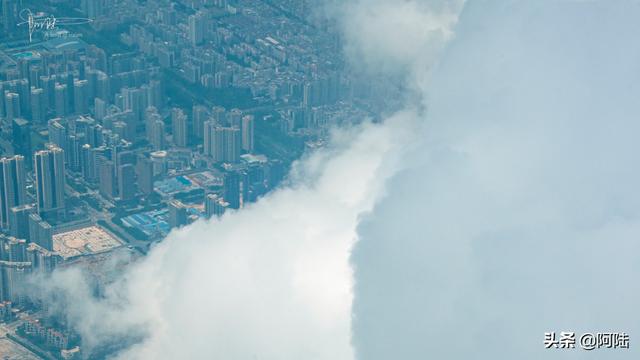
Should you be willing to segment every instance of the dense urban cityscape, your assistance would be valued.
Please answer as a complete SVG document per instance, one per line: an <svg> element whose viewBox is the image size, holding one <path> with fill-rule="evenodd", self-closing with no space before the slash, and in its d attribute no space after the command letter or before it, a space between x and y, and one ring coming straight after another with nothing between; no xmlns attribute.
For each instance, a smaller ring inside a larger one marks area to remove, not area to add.
<svg viewBox="0 0 640 360"><path fill-rule="evenodd" d="M0 360L299 360L636 359L640 292L634 276L640 271L640 168L635 166L640 148L640 46L640 3L635 1L563 0L0 0Z"/></svg>
<svg viewBox="0 0 640 360"><path fill-rule="evenodd" d="M367 100L374 86L348 75L342 59L340 38L331 30L331 24L311 9L310 1L284 0L102 0L46 1L2 0L0 38L0 229L0 353L11 359L46 359L103 358L113 351L111 343L91 354L83 353L82 338L49 310L49 304L28 292L28 277L50 273L57 268L80 267L99 272L101 262L124 252L133 259L144 255L169 232L203 218L218 217L247 206L276 187L286 177L290 164L306 151L322 146L332 126L376 115L380 105Z"/></svg>

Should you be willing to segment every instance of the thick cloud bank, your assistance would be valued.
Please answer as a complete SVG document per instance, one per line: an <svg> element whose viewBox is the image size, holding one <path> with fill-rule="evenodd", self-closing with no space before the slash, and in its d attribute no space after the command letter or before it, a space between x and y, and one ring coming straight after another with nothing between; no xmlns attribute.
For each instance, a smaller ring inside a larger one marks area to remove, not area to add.
<svg viewBox="0 0 640 360"><path fill-rule="evenodd" d="M382 192L385 181L397 168L400 145L408 139L414 116L399 114L385 127L366 124L337 133L331 146L302 161L294 172L293 186L279 190L249 208L225 217L220 221L198 223L173 233L139 266L129 273L128 294L131 308L143 313L149 338L120 356L126 359L352 359L351 335L352 273L349 263L350 250L356 238L356 227L359 216L371 209Z"/></svg>
<svg viewBox="0 0 640 360"><path fill-rule="evenodd" d="M393 177L386 196L359 227L360 239L351 258L355 269L354 342L358 359L542 359L553 358L624 359L638 357L640 286L636 278L640 271L640 168L637 163L640 152L640 44L640 5L634 1L469 1L460 18L455 36L426 88L428 112L420 149L407 158L411 167ZM630 350L544 350L543 339L546 331L605 332L629 332L632 341Z"/></svg>
<svg viewBox="0 0 640 360"><path fill-rule="evenodd" d="M117 359L289 359L348 360L354 358L351 342L352 271L349 262L350 253L357 236L356 230L359 217L371 210L384 191L385 181L401 167L400 159L416 132L415 112L406 111L396 115L383 126L366 123L336 131L327 147L308 156L294 166L289 184L241 211L227 214L219 220L202 221L173 232L144 259L128 268L124 277L107 287L98 300L93 295L93 288L77 269L56 272L49 281L37 283L39 292L49 303L66 305L63 309L56 307L82 335L86 353L121 341L138 343L117 355Z"/></svg>
<svg viewBox="0 0 640 360"><path fill-rule="evenodd" d="M465 0L405 0L401 1L383 0L326 0L333 11L332 15L339 22L345 41L345 52L357 66L354 67L368 72L372 76L423 76L423 70L428 70L432 62L436 60L442 48L453 36L453 28L457 21L459 13Z"/></svg>

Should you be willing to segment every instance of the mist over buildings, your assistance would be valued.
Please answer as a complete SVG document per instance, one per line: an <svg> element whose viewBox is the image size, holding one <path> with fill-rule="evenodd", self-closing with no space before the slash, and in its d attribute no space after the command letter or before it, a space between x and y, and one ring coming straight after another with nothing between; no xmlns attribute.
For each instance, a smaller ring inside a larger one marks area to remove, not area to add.
<svg viewBox="0 0 640 360"><path fill-rule="evenodd" d="M415 114L406 111L388 120L389 128L367 123L337 131L327 148L309 155L294 166L289 186L276 191L242 211L227 214L219 220L202 221L173 232L145 258L133 265L96 299L90 282L77 271L58 271L38 285L39 291L50 297L56 294L61 302L74 305L65 307L67 321L82 334L85 348L89 350L130 335L141 341L116 356L121 359L228 358L289 359L352 359L351 334L352 273L349 263L350 250L356 238L356 227L359 217L370 209L383 193L385 180L398 169L404 144L415 129Z"/></svg>
<svg viewBox="0 0 640 360"><path fill-rule="evenodd" d="M336 129L328 146L301 159L293 168L288 184L245 209L209 222L202 221L173 232L144 259L129 268L124 276L109 286L98 300L93 296L90 283L76 272L58 272L52 281L43 284L45 294L56 292L67 293L62 298L78 305L67 310L66 318L81 334L88 349L129 334L145 337L142 341L119 353L116 358L130 359L221 358L290 359L353 359L351 313L353 281L349 257L357 236L356 230L359 220L384 194L386 180L405 166L404 155L416 143L423 111L420 103L409 102L410 106L376 125L367 122L347 128ZM344 34L352 65L375 77L391 76L400 79L411 77L414 66L422 74L435 60L435 55L450 37L454 20L448 7L434 7L421 2L407 2L390 17L384 17L386 11L396 8L387 2L340 4L343 14L332 13ZM386 36L382 47L373 46L369 38L360 37L356 31L379 29L378 20L386 20L388 28L407 25ZM424 31L412 34L423 22L437 20ZM359 16L356 23L347 22L355 17L342 17L349 14ZM412 35L402 45L394 41ZM414 16L409 24L404 22L405 16Z"/></svg>

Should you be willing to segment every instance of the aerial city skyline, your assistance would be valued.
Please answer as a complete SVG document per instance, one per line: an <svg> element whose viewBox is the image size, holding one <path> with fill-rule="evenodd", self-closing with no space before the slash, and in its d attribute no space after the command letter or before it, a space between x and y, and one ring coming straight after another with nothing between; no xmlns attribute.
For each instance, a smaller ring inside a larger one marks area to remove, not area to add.
<svg viewBox="0 0 640 360"><path fill-rule="evenodd" d="M48 306L24 291L27 276L39 272L49 273L58 267L96 266L115 253L126 251L140 257L172 230L202 219L222 216L226 211L242 209L279 185L291 164L304 150L322 146L331 127L374 113L364 89L356 89L341 60L338 36L329 29L330 24L313 19L308 1L262 1L226 0L183 2L157 1L35 1L3 0L0 51L1 136L0 143L0 244L0 297L3 322L19 322L11 336L34 352L56 357L81 356L80 340L73 330L47 311Z"/></svg>
<svg viewBox="0 0 640 360"><path fill-rule="evenodd" d="M0 0L0 359L74 359L161 360L190 359L332 360L497 359L637 359L638 282L640 248L639 143L640 7L634 1L573 0Z"/></svg>

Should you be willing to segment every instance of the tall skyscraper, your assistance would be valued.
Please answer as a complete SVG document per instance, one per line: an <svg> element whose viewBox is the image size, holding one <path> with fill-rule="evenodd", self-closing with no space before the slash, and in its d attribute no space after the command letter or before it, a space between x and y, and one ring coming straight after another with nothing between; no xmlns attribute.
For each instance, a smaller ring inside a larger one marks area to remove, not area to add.
<svg viewBox="0 0 640 360"><path fill-rule="evenodd" d="M119 197L123 200L130 200L134 198L136 192L135 181L135 167L131 164L126 164L118 167L118 191Z"/></svg>
<svg viewBox="0 0 640 360"><path fill-rule="evenodd" d="M205 209L206 215L209 219L214 216L219 217L223 215L230 204L216 194L208 194L205 200Z"/></svg>
<svg viewBox="0 0 640 360"><path fill-rule="evenodd" d="M211 113L211 118L215 121L216 125L223 126L226 124L227 115L226 113L226 109L222 107L216 106L212 108Z"/></svg>
<svg viewBox="0 0 640 360"><path fill-rule="evenodd" d="M108 199L112 199L116 194L115 171L114 161L106 160L101 163L99 170L99 188L100 194L104 197Z"/></svg>
<svg viewBox="0 0 640 360"><path fill-rule="evenodd" d="M53 238L53 230L50 224L42 219L42 217L36 213L29 214L29 233L30 241L35 243L44 248L50 251L54 250L53 249L52 236Z"/></svg>
<svg viewBox="0 0 640 360"><path fill-rule="evenodd" d="M155 120L150 122L150 136L148 140L155 150L160 150L164 149L165 145L165 126L164 122L160 119Z"/></svg>
<svg viewBox="0 0 640 360"><path fill-rule="evenodd" d="M241 133L239 128L231 127L224 127L216 126L214 121L209 120L205 124L205 128L204 151L205 155L212 157L215 162L227 162L231 163L238 162L240 158L241 147L242 143Z"/></svg>
<svg viewBox="0 0 640 360"><path fill-rule="evenodd" d="M12 122L12 144L14 149L14 153L19 154L24 156L26 161L28 161L32 158L31 151L31 127L30 122L23 118L14 118Z"/></svg>
<svg viewBox="0 0 640 360"><path fill-rule="evenodd" d="M213 157L215 150L214 142L215 138L215 129L217 126L215 120L211 119L204 123L204 132L203 136L204 146L204 153L206 156Z"/></svg>
<svg viewBox="0 0 640 360"><path fill-rule="evenodd" d="M88 80L74 80L74 109L76 114L84 114L88 113L88 104L89 100L88 95Z"/></svg>
<svg viewBox="0 0 640 360"><path fill-rule="evenodd" d="M173 228L178 228L188 224L188 216L187 207L181 202L177 200L172 200L169 204L169 225Z"/></svg>
<svg viewBox="0 0 640 360"><path fill-rule="evenodd" d="M192 111L193 121L193 134L196 139L202 140L204 137L204 124L208 119L210 115L207 107L199 105L194 106Z"/></svg>
<svg viewBox="0 0 640 360"><path fill-rule="evenodd" d="M188 21L189 38L191 45L196 46L202 44L204 39L205 27L205 19L204 14L199 12L189 16Z"/></svg>
<svg viewBox="0 0 640 360"><path fill-rule="evenodd" d="M19 93L10 92L6 92L4 96L5 106L5 116L8 121L10 121L21 116L20 97Z"/></svg>
<svg viewBox="0 0 640 360"><path fill-rule="evenodd" d="M44 93L44 102L46 109L55 110L55 80L53 76L41 76L40 79L41 88L43 89Z"/></svg>
<svg viewBox="0 0 640 360"><path fill-rule="evenodd" d="M216 152L213 157L218 161L235 163L239 161L240 157L241 141L241 133L239 128L233 127L229 128L225 127L223 128L216 128L215 141L215 146Z"/></svg>
<svg viewBox="0 0 640 360"><path fill-rule="evenodd" d="M172 121L173 137L173 141L176 146L181 147L186 147L188 139L188 130L187 117L182 110L178 108L174 108L171 115Z"/></svg>
<svg viewBox="0 0 640 360"><path fill-rule="evenodd" d="M153 164L151 160L144 155L140 155L137 160L136 170L137 172L137 180L138 186L143 193L147 195L151 194L153 191L153 178L154 180L153 171Z"/></svg>
<svg viewBox="0 0 640 360"><path fill-rule="evenodd" d="M132 88L124 87L121 92L123 97L124 104L123 110L132 110L136 124L142 120L145 110L148 106L148 91L144 91L139 88Z"/></svg>
<svg viewBox="0 0 640 360"><path fill-rule="evenodd" d="M9 211L9 234L14 237L21 239L25 239L30 241L29 224L29 216L36 211L35 207L31 204L25 204L18 206L12 207Z"/></svg>
<svg viewBox="0 0 640 360"><path fill-rule="evenodd" d="M57 118L48 121L48 127L49 143L51 143L66 151L67 149L67 131L65 127L60 122L61 119Z"/></svg>
<svg viewBox="0 0 640 360"><path fill-rule="evenodd" d="M41 66L37 65L31 65L29 70L29 74L28 79L31 89L40 87L40 78L43 74L43 70Z"/></svg>
<svg viewBox="0 0 640 360"><path fill-rule="evenodd" d="M75 134L72 134L67 137L68 156L65 151L65 157L67 161L67 165L69 169L75 172L79 172L81 169L82 160L81 159L82 151L81 149L83 144L81 142L79 137Z"/></svg>
<svg viewBox="0 0 640 360"><path fill-rule="evenodd" d="M63 117L68 114L69 104L69 98L67 86L66 84L57 84L54 89L55 99L55 112L58 117Z"/></svg>
<svg viewBox="0 0 640 360"><path fill-rule="evenodd" d="M148 90L148 105L154 107L158 109L163 109L165 104L165 98L162 92L162 83L158 80L150 80Z"/></svg>
<svg viewBox="0 0 640 360"><path fill-rule="evenodd" d="M96 120L100 121L104 120L103 119L107 114L107 105L106 101L105 101L100 98L96 97L94 100L94 111Z"/></svg>
<svg viewBox="0 0 640 360"><path fill-rule="evenodd" d="M160 115L155 107L148 107L145 111L145 122L146 136L149 143L153 146L154 150L162 150L165 146L165 125Z"/></svg>
<svg viewBox="0 0 640 360"><path fill-rule="evenodd" d="M224 200L229 204L228 207L232 209L239 209L241 205L240 198L240 178L239 174L235 173L230 173L225 176L224 181Z"/></svg>
<svg viewBox="0 0 640 360"><path fill-rule="evenodd" d="M235 127L239 129L241 128L242 124L243 113L242 110L236 109L232 109L227 115L228 125L231 127Z"/></svg>
<svg viewBox="0 0 640 360"><path fill-rule="evenodd" d="M27 245L27 260L31 265L30 273L39 272L49 274L55 269L58 264L62 262L62 257L51 251L45 249L33 242Z"/></svg>
<svg viewBox="0 0 640 360"><path fill-rule="evenodd" d="M121 139L129 139L128 137L127 130L127 126L126 122L118 121L113 123L112 127L112 131Z"/></svg>
<svg viewBox="0 0 640 360"><path fill-rule="evenodd" d="M45 114L46 109L45 104L45 97L44 90L40 88L36 88L32 87L31 90L31 118L34 123L38 124L42 124L44 121L46 113Z"/></svg>
<svg viewBox="0 0 640 360"><path fill-rule="evenodd" d="M137 123L134 115L131 110L125 110L127 111L114 113L105 116L102 122L105 128L116 131L116 124L120 123L118 131L122 133L121 138L129 141L134 142L137 134Z"/></svg>
<svg viewBox="0 0 640 360"><path fill-rule="evenodd" d="M37 209L39 214L44 215L56 215L65 209L65 203L64 198L66 181L65 176L64 151L55 145L50 145L47 150L39 151L35 153L34 166L36 181Z"/></svg>
<svg viewBox="0 0 640 360"><path fill-rule="evenodd" d="M254 120L254 116L248 115L243 117L242 122L242 149L251 154L254 150L254 129L255 125Z"/></svg>
<svg viewBox="0 0 640 360"><path fill-rule="evenodd" d="M0 159L0 227L7 229L9 225L9 214L11 208L22 205L26 202L26 183L24 163L24 157L18 155L10 158L4 158Z"/></svg>
<svg viewBox="0 0 640 360"><path fill-rule="evenodd" d="M25 261L8 261L0 263L0 274L2 281L0 291L0 300L5 301L10 301L15 304L19 304L24 303L25 299L24 291L20 291L20 289L25 283L31 268L31 264ZM23 245L25 245L25 254L26 252L26 245L24 240L21 240Z"/></svg>
<svg viewBox="0 0 640 360"><path fill-rule="evenodd" d="M97 73L96 88L96 96L100 98L105 101L108 101L110 94L110 81L109 76L105 73L101 71Z"/></svg>
<svg viewBox="0 0 640 360"><path fill-rule="evenodd" d="M84 143L91 145L93 148L102 146L103 142L102 132L103 128L100 124L96 124L92 121L86 123L86 125L84 128L84 136L85 134Z"/></svg>
<svg viewBox="0 0 640 360"><path fill-rule="evenodd" d="M152 106L148 106L145 110L144 120L145 124L146 137L149 142L152 135L152 131L153 125L152 125L155 120L160 119L161 121L161 118L156 107Z"/></svg>
<svg viewBox="0 0 640 360"><path fill-rule="evenodd" d="M2 19L4 34L8 35L17 30L16 25L16 20L19 19L18 14L18 0L2 0Z"/></svg>
<svg viewBox="0 0 640 360"><path fill-rule="evenodd" d="M19 93L19 98L20 110L23 117L27 116L30 111L30 89L28 80L26 78L22 78L15 81L15 85L18 95ZM23 66L28 67L28 62L24 61L26 62L22 62ZM29 70L24 70L25 75Z"/></svg>
<svg viewBox="0 0 640 360"><path fill-rule="evenodd" d="M0 83L0 117L5 117L6 115L5 111L6 111L5 107L6 107L5 101L6 103L5 94L5 83L4 85L1 81Z"/></svg>
<svg viewBox="0 0 640 360"><path fill-rule="evenodd" d="M91 183L95 183L96 175L94 171L93 163L92 148L90 144L85 144L80 147L79 159L80 161L80 169L85 181Z"/></svg>
<svg viewBox="0 0 640 360"><path fill-rule="evenodd" d="M0 235L0 246L2 249L2 260L13 262L21 262L26 260L26 241L23 239L19 239L10 236Z"/></svg>

